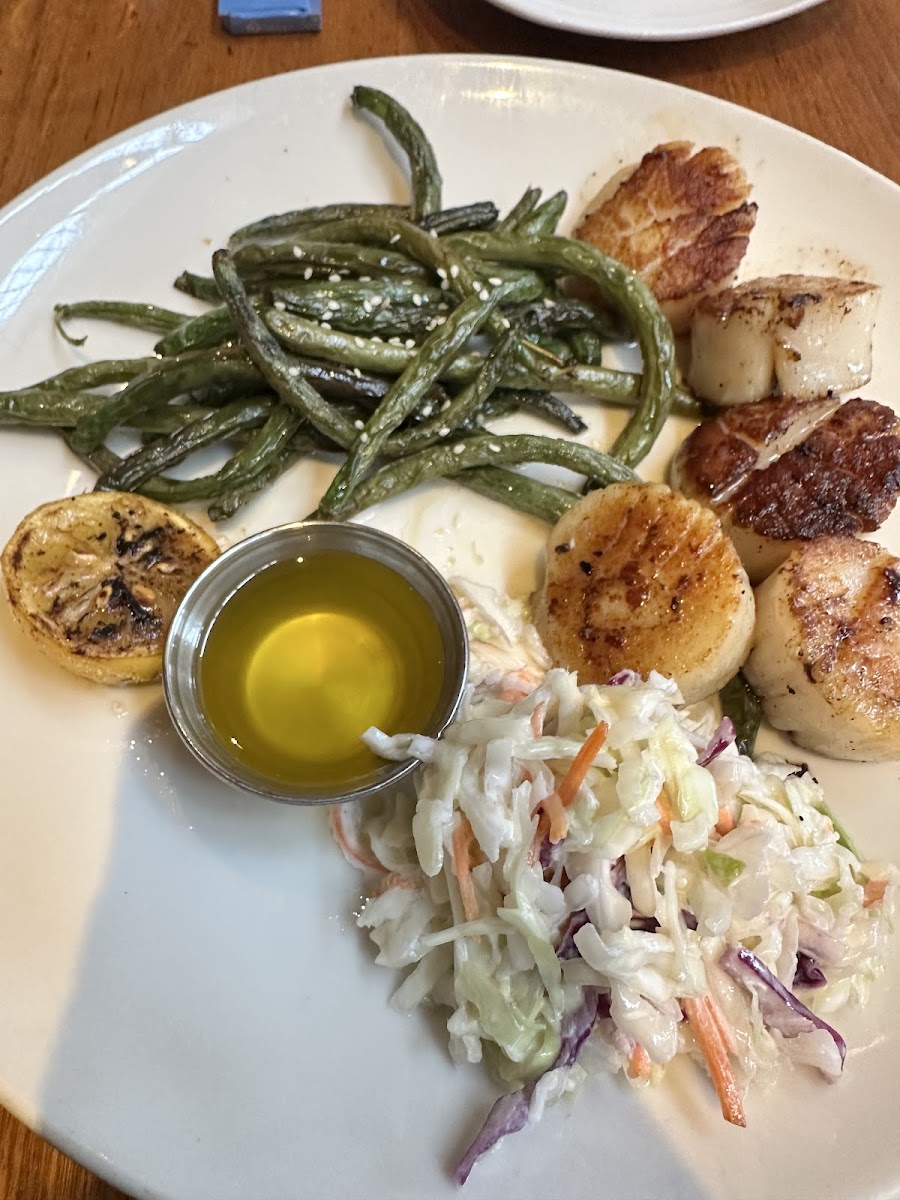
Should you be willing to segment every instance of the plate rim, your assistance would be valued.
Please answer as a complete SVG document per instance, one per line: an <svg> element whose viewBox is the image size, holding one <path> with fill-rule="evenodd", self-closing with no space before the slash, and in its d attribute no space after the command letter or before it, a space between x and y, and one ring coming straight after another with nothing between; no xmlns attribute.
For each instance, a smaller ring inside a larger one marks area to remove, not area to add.
<svg viewBox="0 0 900 1200"><path fill-rule="evenodd" d="M149 116L110 135L57 166L6 202L0 210L0 233L18 213L26 211L31 204L80 172L82 168L138 135L154 128L166 119L181 117L197 106L295 77L343 71L355 66L380 68L384 64L408 64L423 60L442 64L466 63L476 70L491 67L512 67L524 70L536 68L588 75L600 75L627 82L627 86L657 88L669 94L686 95L718 108L739 112L743 118L778 129L841 158L876 181L900 192L900 183L830 143L767 114L697 88L613 67L531 55L507 55L485 52L438 52L384 56L362 59L350 59L287 70L229 85ZM808 6L824 3L826 0L798 0ZM491 3L508 4L517 0L487 0Z"/></svg>
<svg viewBox="0 0 900 1200"><path fill-rule="evenodd" d="M703 40L751 30L788 19L825 2L825 0L792 0L773 13L741 17L716 25L699 24L685 27L671 26L649 31L635 27L621 26L605 26L597 22L557 19L551 14L540 16L531 11L527 0L487 0L496 7L521 19L562 31L618 40L645 42L686 41Z"/></svg>
<svg viewBox="0 0 900 1200"><path fill-rule="evenodd" d="M113 134L62 163L8 201L0 211L0 232L38 200L112 149L143 132L157 127L164 121L184 115L211 102L220 103L230 95L248 95L255 89L278 85L296 77L329 75L372 66L380 70L388 63L401 69L424 60L443 70L460 64L473 71L510 67L522 72L537 69L548 72L602 77L634 87L656 89L668 95L686 95L719 111L737 111L741 119L788 135L844 160L857 172L863 172L873 185L886 187L900 204L900 184L844 151L772 117L739 104L684 85L605 66L535 56L488 53L437 52L424 54L388 55L373 58L344 60L269 74L219 89L159 112ZM166 1200L166 1194L147 1186L147 1182L120 1168L105 1152L81 1141L64 1124L45 1120L29 1099L13 1092L0 1074L0 1102L18 1120L101 1179L133 1195L138 1200ZM809 7L825 0L801 0L803 7ZM488 0L502 7L510 0Z"/></svg>

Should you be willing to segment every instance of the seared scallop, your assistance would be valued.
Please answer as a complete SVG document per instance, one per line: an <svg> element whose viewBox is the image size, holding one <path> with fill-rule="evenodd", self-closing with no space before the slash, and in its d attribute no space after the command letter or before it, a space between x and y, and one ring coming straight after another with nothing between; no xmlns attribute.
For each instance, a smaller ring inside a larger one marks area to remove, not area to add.
<svg viewBox="0 0 900 1200"><path fill-rule="evenodd" d="M677 332L686 331L699 296L720 289L732 281L744 256L756 217L757 206L748 200L751 190L741 165L722 147L709 147L697 150L688 141L662 144L644 156L636 170L618 184L616 191L585 216L575 234L639 273L650 286Z"/></svg>
<svg viewBox="0 0 900 1200"><path fill-rule="evenodd" d="M719 515L754 585L762 580L802 543L826 535L849 535L876 530L891 512L900 492L900 438L896 413L872 400L852 399L841 405L836 398L802 401L791 398L776 398L733 408L694 429L674 457L670 476L673 487L708 505Z"/></svg>
<svg viewBox="0 0 900 1200"><path fill-rule="evenodd" d="M900 561L877 544L852 538L826 537L797 549L757 591L757 620L752 651L743 672L761 699L765 716L774 727L786 731L802 747L832 757L863 761L900 760Z"/></svg>
<svg viewBox="0 0 900 1200"><path fill-rule="evenodd" d="M676 680L688 704L717 691L736 671L746 656L753 630L754 596L737 554L711 510L659 484L622 483L589 493L563 516L550 535L545 581L536 604L536 624L553 662L577 672L581 683L604 683L621 669L631 669L645 675L653 669Z"/></svg>
<svg viewBox="0 0 900 1200"><path fill-rule="evenodd" d="M690 386L698 397L723 407L763 399L777 390L781 395L806 398L846 392L863 385L871 378L873 332L880 290L873 283L829 277L786 275L757 279L703 298L695 308L691 330Z"/></svg>

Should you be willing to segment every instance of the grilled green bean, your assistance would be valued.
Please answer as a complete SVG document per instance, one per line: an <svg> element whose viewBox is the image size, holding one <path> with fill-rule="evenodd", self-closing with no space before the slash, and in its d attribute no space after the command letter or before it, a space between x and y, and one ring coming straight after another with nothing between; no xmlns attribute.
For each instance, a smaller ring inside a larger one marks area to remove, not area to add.
<svg viewBox="0 0 900 1200"><path fill-rule="evenodd" d="M464 439L454 445L437 446L393 462L377 471L352 492L341 513L341 517L347 517L432 479L454 476L471 467L515 465L527 462L550 463L586 475L595 486L636 479L634 472L614 458L590 447L563 439L522 434L514 435L487 434Z"/></svg>
<svg viewBox="0 0 900 1200"><path fill-rule="evenodd" d="M300 355L310 355L353 368L394 376L401 374L415 357L414 349L383 342L379 335L369 338L339 330L323 330L319 323L271 308L261 310L261 319L267 329L281 345Z"/></svg>
<svg viewBox="0 0 900 1200"><path fill-rule="evenodd" d="M91 451L103 443L113 429L138 415L163 406L176 397L196 392L219 401L260 389L260 374L244 355L221 353L217 351L159 360L154 368L133 380L121 391L108 399L108 403L97 412L87 415L78 422L72 436L72 442L84 451Z"/></svg>
<svg viewBox="0 0 900 1200"><path fill-rule="evenodd" d="M79 459L99 476L113 469L121 461L120 457L104 445L99 445L89 450L84 450L74 441L71 430L59 430L60 436L69 448ZM151 494L145 490L144 494Z"/></svg>
<svg viewBox="0 0 900 1200"><path fill-rule="evenodd" d="M390 385L389 381L356 368L305 358L297 358L294 363L302 376L317 387L323 394L337 398L360 400L380 400L386 393ZM190 320L156 344L156 351L165 356L182 353L188 350L207 348L220 344L224 337L237 338L236 327L227 307L224 305Z"/></svg>
<svg viewBox="0 0 900 1200"><path fill-rule="evenodd" d="M224 496L210 504L207 514L212 521L217 522L233 517L240 508L251 499L253 495L267 487L302 457L316 449L314 442L309 439L300 439L295 435L289 446L273 457L254 474L249 476L242 482L232 485Z"/></svg>
<svg viewBox="0 0 900 1200"><path fill-rule="evenodd" d="M72 391L89 390L111 384L125 383L151 369L159 363L154 356L134 359L101 360L65 370L32 385L30 390L63 391Z"/></svg>
<svg viewBox="0 0 900 1200"><path fill-rule="evenodd" d="M134 491L147 479L181 462L196 450L229 437L238 432L260 425L272 414L273 402L265 397L229 403L205 416L185 423L177 431L141 448L125 458L111 471L104 474L96 483L95 490L115 490Z"/></svg>
<svg viewBox="0 0 900 1200"><path fill-rule="evenodd" d="M520 198L506 216L499 220L495 229L495 233L507 234L515 232L520 222L531 216L540 201L541 188L528 187Z"/></svg>
<svg viewBox="0 0 900 1200"><path fill-rule="evenodd" d="M265 217L241 227L232 233L228 241L228 248L233 251L245 242L274 237L284 238L298 231L327 222L368 215L375 212L386 213L393 216L409 219L411 212L409 206L349 203L335 204L292 211Z"/></svg>
<svg viewBox="0 0 900 1200"><path fill-rule="evenodd" d="M675 366L671 332L649 290L635 275L591 247L559 238L520 239L475 232L446 239L434 239L412 224L380 215L334 223L327 227L328 236L337 241L353 241L389 245L437 273L448 289L461 298L474 294L486 297L490 289L458 251L477 254L482 246L500 251L483 256L508 263L517 262L509 247L514 246L531 254L533 262L520 259L517 264L564 273L579 270L623 308L639 319L637 333L646 342L645 351L659 340L662 360L668 355L672 363L654 361L639 381L640 422L630 421L624 432L633 435L636 428L647 434L648 417L671 407L672 372ZM506 318L494 311L487 322L487 329L495 338L502 335ZM524 341L517 355L525 369L534 364L537 358ZM646 435L638 448L622 443L629 455L649 447ZM615 275L615 286L610 286L609 274ZM636 297L645 305L636 309ZM321 349L322 356L331 357Z"/></svg>
<svg viewBox="0 0 900 1200"><path fill-rule="evenodd" d="M174 329L168 332L154 347L157 354L168 357L184 353L191 350L206 349L219 345L235 336L235 327L226 306L221 305L204 313L188 318Z"/></svg>
<svg viewBox="0 0 900 1200"><path fill-rule="evenodd" d="M599 335L592 329L576 329L570 335L570 340L576 359L587 366L600 365L602 361L603 344Z"/></svg>
<svg viewBox="0 0 900 1200"><path fill-rule="evenodd" d="M752 756L758 731L761 721L761 707L757 696L750 687L742 673L739 673L718 692L723 714L731 719L736 733L736 743L740 753Z"/></svg>
<svg viewBox="0 0 900 1200"><path fill-rule="evenodd" d="M264 309L261 315L266 325L282 345L301 355L312 355L360 369L393 376L401 373L416 356L413 349L335 330L322 330L321 325L272 309ZM640 395L641 377L630 373L574 363L560 365L551 361L541 362L536 356L529 368L512 363L503 381L503 386L515 389L550 390L588 395L604 402L626 407L635 407ZM459 356L451 367L444 372L443 379L457 383L469 383L483 364L484 356L478 353L468 353ZM675 410L687 416L698 416L701 408L688 393L678 391Z"/></svg>
<svg viewBox="0 0 900 1200"><path fill-rule="evenodd" d="M473 380L444 408L432 418L394 435L390 445L390 455L394 457L424 449L449 436L451 432L467 425L495 392L512 355L515 351L520 334L520 327L513 327L494 347Z"/></svg>
<svg viewBox="0 0 900 1200"><path fill-rule="evenodd" d="M403 254L376 247L343 242L301 240L293 243L262 244L258 243L245 244L235 251L233 257L242 279L248 282L259 281L274 277L304 276L307 270L331 273L381 274L411 277L427 281L428 275L421 265Z"/></svg>
<svg viewBox="0 0 900 1200"><path fill-rule="evenodd" d="M238 330L247 353L267 382L287 404L293 406L319 431L344 449L348 448L356 441L357 432L352 423L340 411L323 399L301 374L301 365L286 354L254 309L242 284L235 265L227 251L220 250L213 255L213 269L216 280Z"/></svg>
<svg viewBox="0 0 900 1200"><path fill-rule="evenodd" d="M587 428L586 422L563 401L553 393L544 391L504 389L495 394L501 398L507 398L515 407L532 413L560 425L572 434L583 433Z"/></svg>
<svg viewBox="0 0 900 1200"><path fill-rule="evenodd" d="M431 283L399 276L374 279L370 277L344 278L339 282L314 280L285 282L277 285L267 285L266 294L272 301L281 300L290 311L298 311L311 300L335 301L341 304L356 304L361 306L368 302L373 309L389 305L416 305L415 296L422 305L448 305L452 298Z"/></svg>
<svg viewBox="0 0 900 1200"><path fill-rule="evenodd" d="M448 317L445 323L433 332L421 348L418 355L396 382L349 451L347 459L339 470L320 503L320 513L329 516L340 515L353 490L374 462L387 438L416 407L440 375L456 357L469 339L479 332L504 296L503 288L499 288L485 298L475 297L463 301Z"/></svg>
<svg viewBox="0 0 900 1200"><path fill-rule="evenodd" d="M612 453L630 466L637 465L650 449L671 410L675 384L674 340L671 329L651 291L640 277L592 246L556 237L534 239L506 238L488 233L466 234L468 242L489 258L580 275L595 285L605 300L623 312L632 324L642 353L643 363L638 404L634 413L612 446Z"/></svg>
<svg viewBox="0 0 900 1200"><path fill-rule="evenodd" d="M542 334L528 336L524 344L530 349L541 353L556 365L563 368L574 361L572 348L565 338Z"/></svg>
<svg viewBox="0 0 900 1200"><path fill-rule="evenodd" d="M152 477L141 484L141 493L166 503L185 503L193 501L226 499L236 490L243 488L260 473L267 471L292 444L299 427L299 419L296 413L279 404L262 428L256 431L242 448L218 471L197 478L182 480L161 476ZM90 453L101 475L114 469L118 457L104 448Z"/></svg>
<svg viewBox="0 0 900 1200"><path fill-rule="evenodd" d="M424 229L442 236L466 230L486 229L495 225L499 214L496 205L490 201L484 201L424 214L417 223Z"/></svg>
<svg viewBox="0 0 900 1200"><path fill-rule="evenodd" d="M302 415L290 404L279 404L271 413L263 426L251 435L247 442L217 474L220 480L227 483L242 483L273 463L288 446L301 427Z"/></svg>
<svg viewBox="0 0 900 1200"><path fill-rule="evenodd" d="M432 300L429 304L421 294L415 293L418 303L385 303L376 305L367 300L360 301L356 298L333 298L324 288L321 292L292 297L281 288L272 293L273 305L286 311L324 324L326 328L335 328L343 332L362 334L366 336L397 337L424 336L436 323L435 318L446 316L447 304Z"/></svg>
<svg viewBox="0 0 900 1200"><path fill-rule="evenodd" d="M133 487L171 503L205 498L216 520L230 515L305 452L344 450L348 456L320 505L321 514L342 517L434 476L445 475L526 512L554 521L578 498L573 490L551 487L501 465L550 462L586 476L590 487L630 478L671 410L696 412L696 403L676 388L671 332L650 292L638 278L591 247L552 235L567 203L562 191L541 202L541 190L530 188L501 220L490 201L441 211L441 178L431 145L407 110L383 92L358 86L352 102L381 121L409 158L412 205L339 204L278 214L239 228L213 260L213 279L185 272L175 286L216 306L195 318L153 306L101 301L56 306L57 325L70 341L67 320L90 316L158 330L161 358L72 369L28 389L0 395L0 421L53 426L100 474L99 487ZM580 432L585 424L554 392L574 392L635 409L610 456L566 439L484 433L484 422L523 407ZM602 345L623 332L604 308L562 296L558 280L570 274L587 279L638 340L644 363L641 377L603 368ZM197 480L174 480L163 472L213 441L238 447L223 468ZM158 436L123 460L105 445L113 428L130 428ZM92 391L120 381L127 386L113 396Z"/></svg>
<svg viewBox="0 0 900 1200"><path fill-rule="evenodd" d="M201 405L177 403L168 405L164 408L132 417L123 428L139 431L147 439L173 434L179 431L188 423L208 416L216 410Z"/></svg>
<svg viewBox="0 0 900 1200"><path fill-rule="evenodd" d="M173 286L178 290L199 300L215 304L220 304L222 298L214 278L210 276L202 276L189 271L183 271L173 282Z"/></svg>
<svg viewBox="0 0 900 1200"><path fill-rule="evenodd" d="M558 299L542 298L542 304L531 303L512 306L504 311L508 318L523 316L528 320L529 328L543 334L560 334L574 331L593 332L609 340L621 339L623 332L621 324L612 314L594 305L578 299L563 297Z"/></svg>
<svg viewBox="0 0 900 1200"><path fill-rule="evenodd" d="M285 240L308 232L314 227L324 223L378 213L408 220L414 219L409 206L390 204L369 204L349 203L323 206L272 215L239 228L228 239L228 248L233 251L249 241L276 239ZM465 230L489 228L497 221L498 211L493 202L483 201L433 212L422 217L418 223L428 231L435 230L440 236Z"/></svg>
<svg viewBox="0 0 900 1200"><path fill-rule="evenodd" d="M440 209L442 181L433 149L425 133L407 110L396 100L379 89L357 85L350 96L354 107L368 112L379 119L402 147L409 161L413 199L413 218L419 219Z"/></svg>
<svg viewBox="0 0 900 1200"><path fill-rule="evenodd" d="M54 391L38 389L24 389L18 392L0 393L0 427L15 426L62 428L72 428L84 417L95 412L107 403L107 397L91 393Z"/></svg>
<svg viewBox="0 0 900 1200"><path fill-rule="evenodd" d="M70 344L81 347L86 341L88 336L74 337L65 329L65 321L74 318L90 318L150 331L165 332L173 329L188 319L188 314L181 314L154 304L117 301L103 301L92 300L54 305L54 322L59 333Z"/></svg>
<svg viewBox="0 0 900 1200"><path fill-rule="evenodd" d="M539 236L553 233L565 209L568 199L567 192L559 191L545 201L528 216L518 222L515 229L516 235L523 236Z"/></svg>
<svg viewBox="0 0 900 1200"><path fill-rule="evenodd" d="M456 481L479 494L554 525L579 498L578 494L536 480L519 472L497 467L480 467L467 469L454 477Z"/></svg>

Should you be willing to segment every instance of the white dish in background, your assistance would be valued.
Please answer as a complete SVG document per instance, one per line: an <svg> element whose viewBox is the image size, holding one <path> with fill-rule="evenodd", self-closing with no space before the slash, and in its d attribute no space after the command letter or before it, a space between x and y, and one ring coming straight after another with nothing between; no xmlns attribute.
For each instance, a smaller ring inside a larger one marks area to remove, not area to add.
<svg viewBox="0 0 900 1200"><path fill-rule="evenodd" d="M823 2L823 0L682 0L681 4L669 0L489 0L497 7L522 18L556 29L603 37L642 41L693 40L719 36L765 25L787 18Z"/></svg>
<svg viewBox="0 0 900 1200"><path fill-rule="evenodd" d="M0 809L0 1101L90 1167L136 1196L156 1200L273 1200L320 1196L375 1200L448 1200L459 1195L446 1170L479 1126L497 1092L482 1071L451 1066L437 1020L399 1017L387 1004L395 979L373 965L373 947L353 926L359 882L330 841L323 811L282 806L232 793L194 764L168 725L159 689L108 691L68 677L33 653L0 606ZM402 199L403 178L369 122L354 118L345 100L359 81L388 89L413 110L434 140L450 204L488 197L507 207L529 183L570 189L570 221L609 176L659 142L681 137L731 147L746 167L761 212L743 274L822 269L857 270L885 285L875 344L876 378L866 393L886 400L900 394L900 358L892 335L900 320L900 188L825 146L751 113L647 79L566 64L467 57L373 60L277 77L209 97L127 131L53 174L0 214L0 387L20 386L89 357L140 352L146 337L96 324L83 351L55 337L49 313L55 300L118 296L179 305L169 283L182 268L205 270L210 250L243 222L269 212L339 199ZM637 1094L620 1079L598 1079L477 1166L463 1194L471 1200L593 1195L674 1200L871 1200L900 1195L900 1166L885 1127L900 1070L896 944L884 980L874 987L870 1006L837 1022L851 1047L844 1079L832 1088L799 1070L748 1094L748 1130L725 1126L705 1076L689 1064L670 1072L663 1086ZM369 514L366 519L404 536L442 568L522 593L533 584L543 526L443 484ZM4 429L0 434L0 545L36 504L91 483L53 437ZM833 807L865 850L900 861L899 768L816 762ZM321 465L297 469L228 529L229 538L307 513L330 473ZM659 477L680 432L672 426L644 468ZM623 418L594 409L591 435L607 441ZM900 549L900 524L893 518L880 539Z"/></svg>

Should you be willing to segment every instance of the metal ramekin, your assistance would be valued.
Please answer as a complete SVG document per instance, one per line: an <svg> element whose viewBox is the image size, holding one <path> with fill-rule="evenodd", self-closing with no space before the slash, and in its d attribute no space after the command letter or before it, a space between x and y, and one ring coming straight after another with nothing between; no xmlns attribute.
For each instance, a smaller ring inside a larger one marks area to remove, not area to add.
<svg viewBox="0 0 900 1200"><path fill-rule="evenodd" d="M163 671L165 699L171 719L185 744L212 773L232 786L278 801L307 805L341 802L366 796L400 780L415 768L416 760L383 763L348 791L336 791L327 787L290 787L254 771L231 755L211 728L201 705L198 671L203 648L214 621L226 603L242 585L268 566L316 551L344 551L373 559L397 572L415 588L433 613L443 642L445 672L436 708L424 729L407 731L437 737L455 717L464 691L468 661L468 641L464 618L454 595L443 577L424 557L397 538L370 527L351 523L308 521L276 527L247 538L224 552L194 582L175 613L166 643Z"/></svg>

